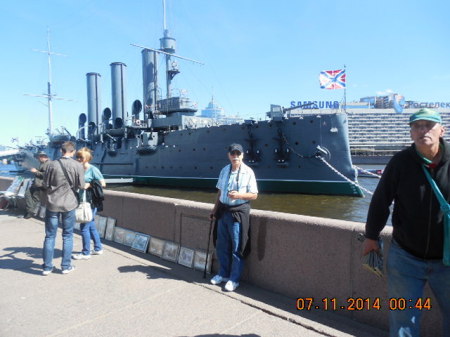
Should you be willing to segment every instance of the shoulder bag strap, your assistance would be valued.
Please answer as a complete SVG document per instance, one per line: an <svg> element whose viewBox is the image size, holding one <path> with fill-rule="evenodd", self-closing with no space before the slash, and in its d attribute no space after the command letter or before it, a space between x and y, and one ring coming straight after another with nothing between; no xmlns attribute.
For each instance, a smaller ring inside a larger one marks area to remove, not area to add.
<svg viewBox="0 0 450 337"><path fill-rule="evenodd" d="M72 190L77 200L78 200L78 195L76 191L73 188L71 181L69 177L66 169L63 165L60 159L57 160L61 167L67 181L71 190Z"/></svg>
<svg viewBox="0 0 450 337"><path fill-rule="evenodd" d="M444 214L444 239L443 264L450 267L450 218L449 220L450 214L450 206L444 198L436 183L432 178L430 174L424 166L422 167L434 191L436 196L440 203L441 209Z"/></svg>
<svg viewBox="0 0 450 337"><path fill-rule="evenodd" d="M441 210L444 212L449 212L450 210L450 206L443 196L436 183L432 178L430 174L423 164L422 168L434 192L441 206Z"/></svg>

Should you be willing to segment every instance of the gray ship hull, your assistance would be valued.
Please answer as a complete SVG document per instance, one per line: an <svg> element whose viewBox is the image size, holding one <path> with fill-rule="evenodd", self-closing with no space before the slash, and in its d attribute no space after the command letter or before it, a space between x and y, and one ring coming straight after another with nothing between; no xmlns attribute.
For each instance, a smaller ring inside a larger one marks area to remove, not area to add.
<svg viewBox="0 0 450 337"><path fill-rule="evenodd" d="M106 178L133 178L136 183L179 187L214 188L221 168L228 163L226 154L228 145L234 142L241 143L245 149L244 161L254 169L260 191L271 192L342 195L362 196L361 190L347 180L356 181L356 172L352 166L349 148L346 114L333 114L305 115L293 118L228 125L171 131L158 134L158 143L145 152L138 137L130 138L123 138L119 144L106 141L93 145L94 155L93 164L99 167Z"/></svg>

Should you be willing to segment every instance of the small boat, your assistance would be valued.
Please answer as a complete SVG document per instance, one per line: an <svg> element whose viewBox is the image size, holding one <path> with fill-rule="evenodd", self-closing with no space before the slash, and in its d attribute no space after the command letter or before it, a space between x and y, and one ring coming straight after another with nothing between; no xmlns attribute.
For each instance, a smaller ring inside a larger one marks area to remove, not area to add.
<svg viewBox="0 0 450 337"><path fill-rule="evenodd" d="M378 178L381 178L381 176L383 173L383 169L364 169L358 168L358 177Z"/></svg>

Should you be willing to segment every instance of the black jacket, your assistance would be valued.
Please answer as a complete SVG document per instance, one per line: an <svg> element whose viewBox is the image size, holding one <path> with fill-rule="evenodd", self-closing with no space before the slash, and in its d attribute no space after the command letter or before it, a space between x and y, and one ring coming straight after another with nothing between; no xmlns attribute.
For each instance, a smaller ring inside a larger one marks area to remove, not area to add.
<svg viewBox="0 0 450 337"><path fill-rule="evenodd" d="M368 213L366 228L366 237L370 239L377 239L387 220L390 213L389 207L394 200L392 219L393 229L393 237L402 248L414 256L425 259L441 259L443 255L443 215L438 201L422 169L423 160L417 153L414 145L396 154L387 165L372 198ZM441 140L443 147L443 152L441 161L436 168L429 170L440 189L445 199L449 202L450 190L450 144Z"/></svg>
<svg viewBox="0 0 450 337"><path fill-rule="evenodd" d="M97 211L100 212L103 210L103 204L104 196L103 189L99 180L93 180L90 182L91 186L86 191L86 197L87 201L91 203L91 207L93 208L97 208Z"/></svg>
<svg viewBox="0 0 450 337"><path fill-rule="evenodd" d="M241 223L242 227L241 237L240 248L239 254L244 257L247 257L250 252L251 248L250 233L250 205L248 202L243 204L235 206L230 206L220 203L215 215L216 220L214 224L213 236L213 240L214 246L216 246L217 236L217 227L218 221L223 215L225 211L229 211L232 216L234 221Z"/></svg>
<svg viewBox="0 0 450 337"><path fill-rule="evenodd" d="M33 185L35 188L44 189L43 182L44 177L44 173L50 162L48 159L46 162L40 164L36 172L34 172L34 175L35 177L33 181Z"/></svg>

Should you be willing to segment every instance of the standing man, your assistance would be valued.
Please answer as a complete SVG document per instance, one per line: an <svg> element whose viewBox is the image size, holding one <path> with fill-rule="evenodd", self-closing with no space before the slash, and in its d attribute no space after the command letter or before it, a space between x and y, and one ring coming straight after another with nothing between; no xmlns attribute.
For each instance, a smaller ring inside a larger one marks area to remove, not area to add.
<svg viewBox="0 0 450 337"><path fill-rule="evenodd" d="M440 205L423 170L423 165L428 170L438 186L447 202L450 200L450 144L443 140L444 130L440 114L430 109L421 109L410 116L410 135L414 143L408 148L396 154L388 163L374 194L369 208L362 254L365 255L373 250L379 250L377 240L388 219L390 206L394 200L392 220L393 238L387 262L388 288L388 298L403 299L412 304L412 309L390 311L390 336L420 336L420 326L421 310L415 307L415 303L425 302L422 298L424 286L428 282L440 306L443 322L443 336L450 337L450 267L442 263L444 244L443 245L444 230L443 215L440 209ZM433 309L438 307L432 302Z"/></svg>
<svg viewBox="0 0 450 337"><path fill-rule="evenodd" d="M44 190L43 185L43 181L44 173L48 164L48 155L42 151L37 154L40 164L38 168L31 168L30 170L35 176L33 183L30 188L26 191L24 196L26 205L26 212L24 216L25 219L28 219L37 214L35 212L39 203L44 204L44 196L42 195Z"/></svg>
<svg viewBox="0 0 450 337"><path fill-rule="evenodd" d="M61 148L62 154L62 158L51 162L46 169L44 176L44 185L47 190L46 207L45 230L46 234L44 242L43 257L44 262L43 267L43 275L49 275L53 269L53 259L55 242L60 216L62 221L62 234L63 242L62 261L61 266L63 275L74 271L74 267L71 263L71 257L73 246L73 232L75 221L75 209L78 207L77 190L84 187L84 171L83 167L80 163L73 159L75 152L75 144L69 141L62 144Z"/></svg>
<svg viewBox="0 0 450 337"><path fill-rule="evenodd" d="M215 285L223 282L227 282L224 288L228 291L233 291L239 286L239 282L244 264L244 259L249 251L249 235L250 225L249 220L250 206L249 201L257 199L258 191L255 176L253 170L243 163L243 147L239 144L231 144L228 149L228 158L231 162L221 170L218 182L216 186L218 190L217 198L212 212L210 216L211 220L216 219L214 231L214 237L217 238L216 243L216 249L219 261L220 267L219 273L211 279L211 283Z"/></svg>

